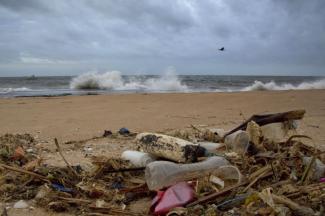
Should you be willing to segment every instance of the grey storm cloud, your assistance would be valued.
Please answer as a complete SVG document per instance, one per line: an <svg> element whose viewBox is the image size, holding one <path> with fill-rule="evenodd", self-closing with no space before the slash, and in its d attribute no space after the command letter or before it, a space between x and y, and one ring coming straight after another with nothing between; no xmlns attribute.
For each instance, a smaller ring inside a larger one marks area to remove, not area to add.
<svg viewBox="0 0 325 216"><path fill-rule="evenodd" d="M105 1L97 0L46 1L38 0L0 0L0 75L17 75L34 72L42 74L58 74L81 73L94 68L105 70L120 70L127 73L159 73L172 64L179 73L203 74L264 74L323 75L325 66L325 1L321 0L263 0L259 1L251 0L240 1L234 0L142 0L109 0ZM225 46L226 52L217 52L220 46Z"/></svg>

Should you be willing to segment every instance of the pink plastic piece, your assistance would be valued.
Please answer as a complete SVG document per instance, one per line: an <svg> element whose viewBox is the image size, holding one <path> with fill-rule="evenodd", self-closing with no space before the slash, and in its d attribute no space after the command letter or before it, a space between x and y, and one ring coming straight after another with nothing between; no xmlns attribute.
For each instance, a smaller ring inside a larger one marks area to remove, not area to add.
<svg viewBox="0 0 325 216"><path fill-rule="evenodd" d="M320 181L321 182L325 182L325 178L321 178Z"/></svg>
<svg viewBox="0 0 325 216"><path fill-rule="evenodd" d="M154 214L157 215L164 215L168 213L172 208L177 207L183 206L194 200L194 198L195 194L193 189L188 183L184 182L181 182L174 185L167 189L164 193L158 192L157 196L154 199L153 204L158 203L154 209Z"/></svg>

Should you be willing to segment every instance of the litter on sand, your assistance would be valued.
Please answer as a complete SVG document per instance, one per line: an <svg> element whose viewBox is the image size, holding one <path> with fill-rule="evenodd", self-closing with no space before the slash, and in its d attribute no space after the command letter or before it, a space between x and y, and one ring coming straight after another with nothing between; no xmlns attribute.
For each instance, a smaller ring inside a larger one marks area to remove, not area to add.
<svg viewBox="0 0 325 216"><path fill-rule="evenodd" d="M325 166L324 153L308 134L298 134L298 124L305 114L305 110L296 110L288 112L253 116L232 130L228 130L193 126L166 134L160 133L139 133L133 138L127 128L121 128L116 134L106 130L102 139L123 139L133 143L134 148L124 151L120 157L107 157L92 155L90 166L72 165L66 158L57 139L53 142L65 166L52 166L45 163L36 147L37 142L30 134L16 135L7 134L0 137L0 200L14 208L25 208L36 206L55 212L67 212L78 215L220 215L324 215L325 207ZM5 214L10 215L10 210L5 209Z"/></svg>

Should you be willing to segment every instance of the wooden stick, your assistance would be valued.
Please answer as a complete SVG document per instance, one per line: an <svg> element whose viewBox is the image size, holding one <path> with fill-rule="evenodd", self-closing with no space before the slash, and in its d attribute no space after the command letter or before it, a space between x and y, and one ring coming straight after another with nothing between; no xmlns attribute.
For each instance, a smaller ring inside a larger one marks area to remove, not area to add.
<svg viewBox="0 0 325 216"><path fill-rule="evenodd" d="M66 164L67 166L72 172L75 176L79 178L79 176L77 172L73 169L65 158L59 145L57 138L54 138L54 141L58 151L60 155Z"/></svg>
<svg viewBox="0 0 325 216"><path fill-rule="evenodd" d="M272 195L273 200L277 203L286 205L287 206L292 210L294 211L294 215L301 215L306 216L313 215L316 213L311 208L303 206L294 202L290 199L283 196L280 196L273 194Z"/></svg>
<svg viewBox="0 0 325 216"><path fill-rule="evenodd" d="M12 171L23 173L37 178L44 181L48 183L51 183L50 180L43 176L30 171L25 170L20 168L10 166L0 163L0 167L2 167Z"/></svg>
<svg viewBox="0 0 325 216"><path fill-rule="evenodd" d="M243 193L245 192L256 183L259 179L264 178L268 176L273 175L273 172L266 173L269 171L267 170L266 170L253 180L243 191Z"/></svg>
<svg viewBox="0 0 325 216"><path fill-rule="evenodd" d="M198 204L205 203L218 197L219 196L231 191L232 190L236 189L237 188L246 184L248 183L246 182L242 182L244 183L234 185L224 189L224 190L217 192L211 194L201 198L193 202L188 204L186 207L189 207L194 206Z"/></svg>
<svg viewBox="0 0 325 216"><path fill-rule="evenodd" d="M195 130L199 132L201 132L201 130L196 127L192 124L189 125Z"/></svg>
<svg viewBox="0 0 325 216"><path fill-rule="evenodd" d="M133 168L125 168L114 170L109 170L103 172L105 173L110 173L123 172L127 172L140 171L145 170L145 167L137 167Z"/></svg>
<svg viewBox="0 0 325 216"><path fill-rule="evenodd" d="M57 198L68 202L71 203L85 203L89 204L93 202L90 200L80 199L74 198L60 197L58 196Z"/></svg>
<svg viewBox="0 0 325 216"><path fill-rule="evenodd" d="M229 135L239 130L245 130L249 122L252 121L256 122L259 126L261 126L272 123L282 122L290 120L293 120L302 119L306 111L304 110L293 110L295 111L290 111L288 112L271 114L261 115L254 115L252 116L246 121L237 127L230 131L224 135L224 138Z"/></svg>

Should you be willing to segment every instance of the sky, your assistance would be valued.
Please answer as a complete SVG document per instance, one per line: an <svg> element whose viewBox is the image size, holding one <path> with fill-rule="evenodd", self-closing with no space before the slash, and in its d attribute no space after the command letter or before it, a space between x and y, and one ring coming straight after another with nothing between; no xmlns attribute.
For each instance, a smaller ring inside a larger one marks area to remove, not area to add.
<svg viewBox="0 0 325 216"><path fill-rule="evenodd" d="M124 74L160 74L172 66L178 74L255 75L325 75L325 0L163 0L57 0L53 1L33 0L0 0L0 76L49 75L75 75L91 71L103 72L117 69ZM225 47L225 51L218 51L220 47Z"/></svg>

